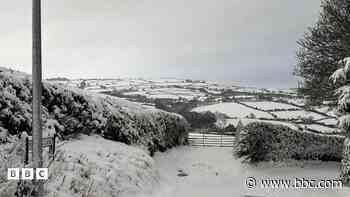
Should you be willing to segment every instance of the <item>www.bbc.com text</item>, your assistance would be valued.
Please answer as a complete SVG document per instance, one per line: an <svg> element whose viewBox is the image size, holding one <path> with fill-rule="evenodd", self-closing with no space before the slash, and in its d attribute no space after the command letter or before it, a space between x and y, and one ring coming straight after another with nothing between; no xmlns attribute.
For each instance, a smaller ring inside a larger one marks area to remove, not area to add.
<svg viewBox="0 0 350 197"><path fill-rule="evenodd" d="M274 179L270 178L258 180L256 178L252 177L247 177L245 185L246 183L247 188L252 189L259 187L263 189L339 189L343 186L341 181L339 180L330 180L332 179L319 180L302 178L288 179Z"/></svg>

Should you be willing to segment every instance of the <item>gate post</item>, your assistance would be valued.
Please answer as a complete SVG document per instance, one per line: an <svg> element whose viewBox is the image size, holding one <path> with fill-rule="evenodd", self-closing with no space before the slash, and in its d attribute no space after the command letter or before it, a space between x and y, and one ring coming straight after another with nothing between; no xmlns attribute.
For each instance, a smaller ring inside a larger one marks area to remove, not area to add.
<svg viewBox="0 0 350 197"><path fill-rule="evenodd" d="M58 135L54 134L53 138L52 151L52 158L54 161L55 157L55 151L56 137Z"/></svg>
<svg viewBox="0 0 350 197"><path fill-rule="evenodd" d="M24 162L26 166L29 162L29 137L26 137L25 140L25 157Z"/></svg>

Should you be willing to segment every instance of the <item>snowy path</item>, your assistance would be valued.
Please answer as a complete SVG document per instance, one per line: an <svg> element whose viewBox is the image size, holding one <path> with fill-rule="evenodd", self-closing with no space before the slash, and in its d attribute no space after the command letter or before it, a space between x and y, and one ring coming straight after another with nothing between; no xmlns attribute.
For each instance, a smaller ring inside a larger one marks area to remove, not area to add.
<svg viewBox="0 0 350 197"><path fill-rule="evenodd" d="M161 188L153 194L152 197L233 197L240 197L246 195L253 195L271 197L331 197L341 197L350 196L350 188L338 189L323 189L318 190L312 189L284 189L276 190L259 189L260 185L258 184L257 189L248 189L245 185L245 179L248 177L255 177L258 181L264 178L286 178L294 180L295 177L301 178L318 179L337 179L339 164L335 163L319 163L305 165L304 167L267 167L267 165L258 167L254 167L240 163L240 161L233 158L231 148L199 147L181 147L162 153L157 153L154 158L161 177ZM182 177L178 176L180 169L189 175Z"/></svg>

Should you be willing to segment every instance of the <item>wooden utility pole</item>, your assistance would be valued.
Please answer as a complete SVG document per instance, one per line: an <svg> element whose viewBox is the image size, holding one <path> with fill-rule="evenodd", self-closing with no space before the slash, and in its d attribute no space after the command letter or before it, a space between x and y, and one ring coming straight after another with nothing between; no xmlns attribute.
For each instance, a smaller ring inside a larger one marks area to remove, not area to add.
<svg viewBox="0 0 350 197"><path fill-rule="evenodd" d="M32 0L32 62L32 78L33 82L32 87L33 87L32 96L33 94L32 101L32 143L32 152L33 168L40 168L43 166L42 147L42 122L41 118L42 110L41 104L42 90L42 73L41 34L41 0ZM41 181L37 181L36 184L37 190L36 188L35 195L37 197L43 197L43 184Z"/></svg>

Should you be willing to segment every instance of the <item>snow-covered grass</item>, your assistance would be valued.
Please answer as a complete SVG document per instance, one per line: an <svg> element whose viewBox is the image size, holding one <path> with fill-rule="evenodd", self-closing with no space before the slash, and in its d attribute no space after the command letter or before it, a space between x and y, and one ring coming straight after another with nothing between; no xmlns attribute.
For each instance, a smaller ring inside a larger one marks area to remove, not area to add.
<svg viewBox="0 0 350 197"><path fill-rule="evenodd" d="M193 109L193 111L200 112L209 111L213 112L217 112L226 114L231 117L244 118L250 115L250 114L254 114L257 118L273 118L271 115L265 112L260 111L249 108L237 103L231 102L233 103L222 103L205 106L203 106Z"/></svg>
<svg viewBox="0 0 350 197"><path fill-rule="evenodd" d="M304 128L308 128L314 130L324 133L327 133L340 132L339 129L332 128L323 126L322 125L314 124L298 124Z"/></svg>
<svg viewBox="0 0 350 197"><path fill-rule="evenodd" d="M338 113L336 108L332 108L327 106L319 106L321 107L317 107L316 110L327 114L334 117L338 117L337 116Z"/></svg>
<svg viewBox="0 0 350 197"><path fill-rule="evenodd" d="M283 125L295 130L297 130L299 129L298 125L295 124L290 122L286 122L270 120L265 120L253 119L242 118L238 119L227 119L226 125L233 124L231 125L237 126L238 122L241 121L243 125L244 126L250 124L248 123L257 122L261 122L275 124Z"/></svg>
<svg viewBox="0 0 350 197"><path fill-rule="evenodd" d="M293 162L286 162L287 165L272 166L267 163L262 163L257 166L251 166L246 164L242 164L240 160L233 157L231 148L202 147L198 148L192 147L181 147L169 150L164 153L157 153L154 158L156 166L159 170L162 183L160 188L152 195L147 197L172 197L199 196L203 197L224 196L242 197L246 195L273 197L327 197L331 196L342 197L346 197L350 196L350 188L336 189L265 189L261 188L259 183L263 178L288 179L302 178L319 180L324 179L338 179L340 164L331 162L312 162L296 163L299 165L289 165ZM258 182L258 186L254 189L248 189L245 184L247 177L255 177ZM183 172L189 176L177 176Z"/></svg>
<svg viewBox="0 0 350 197"><path fill-rule="evenodd" d="M318 132L325 133L329 133L340 132L340 130L338 129L325 126L317 124L302 124L298 123L298 124L286 121L270 120L250 119L244 118L241 118L237 119L227 119L226 122L226 126L230 124L237 126L238 122L241 121L244 126L250 124L248 123L257 122L261 122L274 124L283 125L295 130L304 130L306 133L306 129L310 129L314 130ZM332 125L335 125L335 122L338 120L332 119L326 119L329 121L319 121L320 123L324 123ZM330 120L335 120L333 121Z"/></svg>
<svg viewBox="0 0 350 197"><path fill-rule="evenodd" d="M296 104L297 105L304 106L306 101L305 99L299 99L301 98L296 99L298 98L295 98L291 99L283 99L289 103Z"/></svg>
<svg viewBox="0 0 350 197"><path fill-rule="evenodd" d="M283 109L294 109L298 108L296 107L295 106L282 103L266 101L263 101L259 102L245 102L245 104L255 107L259 108L260 109L266 110Z"/></svg>
<svg viewBox="0 0 350 197"><path fill-rule="evenodd" d="M189 100L200 97L204 97L205 96L204 94L199 92L199 90L195 90L195 91L183 88L152 88L150 89L142 88L142 90L133 91L122 93L125 95L137 95L144 96L148 98L157 99L157 98L168 99L176 99L183 98Z"/></svg>
<svg viewBox="0 0 350 197"><path fill-rule="evenodd" d="M277 115L278 118L286 119L290 119L307 118L312 118L314 120L320 119L325 117L319 114L303 110L301 111L285 111L273 112L273 114Z"/></svg>
<svg viewBox="0 0 350 197"><path fill-rule="evenodd" d="M337 119L331 118L327 118L329 119L318 120L317 122L331 125L337 125L338 121Z"/></svg>

